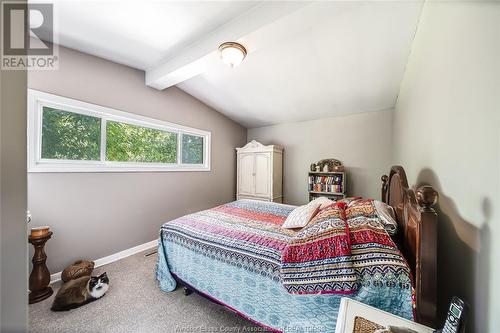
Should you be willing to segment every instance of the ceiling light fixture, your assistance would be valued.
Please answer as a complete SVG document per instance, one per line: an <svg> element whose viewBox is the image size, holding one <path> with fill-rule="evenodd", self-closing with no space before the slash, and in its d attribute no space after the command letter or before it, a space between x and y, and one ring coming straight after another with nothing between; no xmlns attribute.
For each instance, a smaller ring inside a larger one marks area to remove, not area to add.
<svg viewBox="0 0 500 333"><path fill-rule="evenodd" d="M247 52L244 46L238 43L234 42L225 42L220 45L218 49L220 53L221 59L228 65L233 68L239 65L244 59L247 54Z"/></svg>

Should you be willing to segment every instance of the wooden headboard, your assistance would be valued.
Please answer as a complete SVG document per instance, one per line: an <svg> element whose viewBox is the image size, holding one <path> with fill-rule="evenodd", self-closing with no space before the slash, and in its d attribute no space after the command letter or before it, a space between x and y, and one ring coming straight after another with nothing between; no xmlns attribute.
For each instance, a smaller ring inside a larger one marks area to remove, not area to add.
<svg viewBox="0 0 500 333"><path fill-rule="evenodd" d="M422 186L415 190L409 188L405 172L402 166L392 166L389 176L382 175L382 200L394 208L398 224L398 232L394 239L407 261L412 271L416 296L416 321L433 327L436 315L437 295L437 215L432 206L437 202L438 194L431 186Z"/></svg>

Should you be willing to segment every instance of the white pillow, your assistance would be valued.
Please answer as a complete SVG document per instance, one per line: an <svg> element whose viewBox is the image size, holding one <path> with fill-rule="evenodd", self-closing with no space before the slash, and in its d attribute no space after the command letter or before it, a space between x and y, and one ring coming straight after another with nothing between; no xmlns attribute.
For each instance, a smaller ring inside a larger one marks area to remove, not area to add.
<svg viewBox="0 0 500 333"><path fill-rule="evenodd" d="M310 201L316 203L320 205L319 210L325 209L326 208L335 202L335 201L332 200L325 197L318 197L312 201Z"/></svg>
<svg viewBox="0 0 500 333"><path fill-rule="evenodd" d="M319 210L320 204L313 200L309 203L305 205L297 207L290 213L281 228L293 229L294 228L302 228L306 226L309 222L316 214Z"/></svg>
<svg viewBox="0 0 500 333"><path fill-rule="evenodd" d="M384 229L392 236L397 233L397 224L394 209L390 206L385 203L380 201L374 200L374 205L377 212L384 225Z"/></svg>

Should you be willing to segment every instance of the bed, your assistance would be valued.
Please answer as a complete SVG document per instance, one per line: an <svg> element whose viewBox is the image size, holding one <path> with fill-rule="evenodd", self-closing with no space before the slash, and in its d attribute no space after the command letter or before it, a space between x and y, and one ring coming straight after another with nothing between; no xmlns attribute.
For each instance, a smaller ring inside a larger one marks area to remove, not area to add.
<svg viewBox="0 0 500 333"><path fill-rule="evenodd" d="M318 222L299 231L281 228L281 224L295 207L276 203L250 200L240 200L182 217L164 224L161 228L158 247L157 278L161 289L166 292L173 291L180 285L226 307L253 322L273 332L334 332L341 297L348 297L403 317L427 324L433 324L436 306L436 263L437 217L432 207L437 199L437 192L428 185L415 191L409 188L403 167L393 166L388 176L382 176L382 201L394 208L399 232L392 238L372 220L372 213L363 206L355 207L349 202L340 202L317 214ZM324 244L334 244L335 253L324 256Z"/></svg>

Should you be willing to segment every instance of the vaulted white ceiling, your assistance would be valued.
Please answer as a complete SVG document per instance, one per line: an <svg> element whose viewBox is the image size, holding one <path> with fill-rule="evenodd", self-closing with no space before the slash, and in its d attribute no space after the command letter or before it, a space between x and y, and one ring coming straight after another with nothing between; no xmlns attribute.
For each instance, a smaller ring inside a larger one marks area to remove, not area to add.
<svg viewBox="0 0 500 333"><path fill-rule="evenodd" d="M395 103L422 7L422 1L379 1L273 2L250 1L156 2L145 1L125 2L112 1L87 2L57 2L59 44L146 71L146 84L157 89L163 89L175 85L247 127L252 127L392 108ZM225 66L218 58L216 50L221 41L240 41L250 51L241 66L232 69Z"/></svg>
<svg viewBox="0 0 500 333"><path fill-rule="evenodd" d="M136 68L144 70L157 64L163 59L167 58L200 38L208 32L216 29L241 13L256 5L256 2L224 1L150 1L146 0L102 1L83 0L79 1L59 1L55 0L55 13L57 24L57 33L61 45L94 55Z"/></svg>

